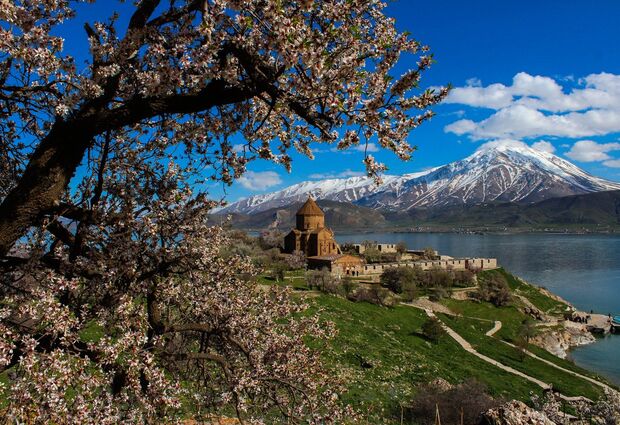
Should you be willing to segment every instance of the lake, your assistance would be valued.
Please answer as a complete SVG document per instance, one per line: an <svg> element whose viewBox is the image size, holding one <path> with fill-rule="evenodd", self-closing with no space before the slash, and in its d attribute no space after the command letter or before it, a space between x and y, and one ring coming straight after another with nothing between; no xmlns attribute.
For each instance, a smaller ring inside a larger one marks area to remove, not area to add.
<svg viewBox="0 0 620 425"><path fill-rule="evenodd" d="M547 288L582 310L608 314L620 314L620 236L606 235L573 235L553 234L487 235L440 233L389 233L337 234L336 239L341 243L368 240L389 243L405 242L410 249L432 247L443 254L459 257L495 257L504 268L530 282ZM620 386L620 336L614 335L599 339L597 343L572 350L570 356L578 365L601 373Z"/></svg>

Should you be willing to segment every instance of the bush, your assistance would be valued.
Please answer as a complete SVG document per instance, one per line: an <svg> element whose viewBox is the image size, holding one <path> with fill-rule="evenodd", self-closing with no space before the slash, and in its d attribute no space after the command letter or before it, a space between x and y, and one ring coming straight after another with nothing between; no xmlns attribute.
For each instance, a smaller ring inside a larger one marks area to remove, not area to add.
<svg viewBox="0 0 620 425"><path fill-rule="evenodd" d="M419 268L415 268L407 266L402 266L400 267L390 267L383 271L380 278L381 285L398 294L402 293L406 287L410 291L412 287L416 287L421 277L422 272Z"/></svg>
<svg viewBox="0 0 620 425"><path fill-rule="evenodd" d="M397 253L402 254L404 254L407 250L407 246L405 242L401 241L396 245L396 249Z"/></svg>
<svg viewBox="0 0 620 425"><path fill-rule="evenodd" d="M429 300L435 302L439 301L449 296L449 292L446 288L440 287L434 287L429 290Z"/></svg>
<svg viewBox="0 0 620 425"><path fill-rule="evenodd" d="M283 246L284 238L284 234L276 229L264 230L260 235L258 242L261 248L265 250L275 248L280 248Z"/></svg>
<svg viewBox="0 0 620 425"><path fill-rule="evenodd" d="M322 292L333 294L341 295L343 294L343 290L339 280L328 270L324 268L321 270L309 270L306 274L306 283L309 288L318 290Z"/></svg>
<svg viewBox="0 0 620 425"><path fill-rule="evenodd" d="M434 317L430 317L422 326L422 333L425 337L434 342L438 342L446 333L440 321Z"/></svg>
<svg viewBox="0 0 620 425"><path fill-rule="evenodd" d="M304 269L306 266L307 260L304 252L300 251L295 251L291 254L285 256L285 261L290 270L297 270Z"/></svg>
<svg viewBox="0 0 620 425"><path fill-rule="evenodd" d="M348 297L355 291L358 286L356 282L351 279L351 277L346 276L341 279L341 286L345 296Z"/></svg>
<svg viewBox="0 0 620 425"><path fill-rule="evenodd" d="M454 286L467 287L473 286L475 282L475 274L470 270L464 270L460 271L454 271Z"/></svg>
<svg viewBox="0 0 620 425"><path fill-rule="evenodd" d="M351 294L348 298L353 301L358 302L366 302L385 307L392 307L396 304L396 300L390 291L377 285L370 285L369 287L365 286L358 288L358 290Z"/></svg>
<svg viewBox="0 0 620 425"><path fill-rule="evenodd" d="M435 383L426 384L418 387L417 392L410 405L405 411L407 418L412 420L421 425L434 425L437 407L441 415L442 423L451 424L461 424L461 414L465 425L473 425L478 423L482 413L501 405L503 401L493 399L488 393L484 385L474 380L470 380L449 389Z"/></svg>
<svg viewBox="0 0 620 425"><path fill-rule="evenodd" d="M285 273L289 268L286 264L279 262L275 263L270 266L270 275L274 280L275 278L276 282L283 281L285 277Z"/></svg>
<svg viewBox="0 0 620 425"><path fill-rule="evenodd" d="M407 302L411 302L417 298L419 293L416 284L412 282L407 282L403 284L402 293L402 299Z"/></svg>
<svg viewBox="0 0 620 425"><path fill-rule="evenodd" d="M477 294L478 298L485 301L490 302L497 307L505 306L509 304L512 298L510 289L504 277L496 274L489 277L483 280L481 280Z"/></svg>

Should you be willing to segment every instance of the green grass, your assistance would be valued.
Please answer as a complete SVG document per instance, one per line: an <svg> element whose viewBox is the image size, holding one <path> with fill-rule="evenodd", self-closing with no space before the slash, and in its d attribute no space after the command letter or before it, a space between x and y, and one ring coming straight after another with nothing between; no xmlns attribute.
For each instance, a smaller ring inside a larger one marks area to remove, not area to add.
<svg viewBox="0 0 620 425"><path fill-rule="evenodd" d="M311 300L314 312L318 312L322 319L334 322L339 332L337 337L321 350L327 362L347 383L348 391L343 400L363 412L371 411L386 416L398 411L399 402L408 402L413 394L415 385L443 378L452 383L460 383L472 377L487 385L492 395L508 399L516 398L527 402L531 392L540 393L540 388L524 379L501 370L464 351L456 342L446 336L434 345L418 334L427 317L424 312L407 306L399 306L389 309L366 303L355 303L333 296L321 295ZM361 367L359 357L372 365L372 369Z"/></svg>
<svg viewBox="0 0 620 425"><path fill-rule="evenodd" d="M493 327L493 322L497 320L502 321L502 329L496 334L501 338L511 342L515 340L518 334L518 331L521 325L528 317L520 311L516 305L498 308L487 302L462 301L460 300L446 299L441 302L456 313L469 318L478 318L487 320L486 326L488 326L488 330Z"/></svg>
<svg viewBox="0 0 620 425"><path fill-rule="evenodd" d="M528 299L536 308L548 314L558 314L560 315L565 311L566 305L559 301L546 295L542 292L536 286L525 283L503 269L500 269L484 271L479 274L479 279L486 279L493 275L502 275L506 280L513 293L521 295Z"/></svg>
<svg viewBox="0 0 620 425"><path fill-rule="evenodd" d="M539 386L487 363L464 350L447 335L434 345L421 335L420 330L427 317L423 311L406 306L398 306L389 309L366 303L354 303L338 297L322 294L308 300L312 306L309 314L318 313L321 319L334 322L339 332L335 339L314 346L320 350L328 366L347 383L348 392L342 397L344 402L350 404L365 415L371 424L388 418L398 424L399 404L408 402L414 394L416 385L442 378L452 383L459 383L472 378L483 382L493 396L508 399L517 399L528 402L532 394L542 392ZM530 319L522 310L526 303L521 297L515 297L509 306L498 308L489 303L446 299L441 302L462 317L440 315L442 320L465 338L481 353L528 375L550 384L567 396L583 395L596 400L602 393L601 389L587 381L555 368L539 360L529 357L522 358L518 350L500 341L514 342L524 321ZM485 280L498 272L504 277L513 292L520 295L544 313L558 315L564 311L565 305L540 291L537 287L524 283L503 270L482 271L478 277ZM583 369L569 361L560 359L538 347L530 346L529 351L566 369L607 382L595 374ZM502 321L502 329L492 338L484 334L492 328L496 320ZM280 284L296 286L301 279L289 279ZM363 368L361 362L371 364L370 368Z"/></svg>
<svg viewBox="0 0 620 425"><path fill-rule="evenodd" d="M602 389L581 378L576 377L566 372L554 368L538 360L528 356L522 357L517 349L501 342L496 338L484 335L490 328L488 323L473 319L443 315L440 315L441 320L453 329L469 342L478 352L539 380L552 385L563 394L569 396L585 396L591 399L597 399L603 394ZM575 371L582 373L575 365Z"/></svg>

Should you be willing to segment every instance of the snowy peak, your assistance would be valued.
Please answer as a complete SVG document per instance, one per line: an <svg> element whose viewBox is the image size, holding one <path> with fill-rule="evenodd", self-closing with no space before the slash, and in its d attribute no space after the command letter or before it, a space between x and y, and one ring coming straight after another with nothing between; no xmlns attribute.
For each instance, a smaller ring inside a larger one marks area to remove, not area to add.
<svg viewBox="0 0 620 425"><path fill-rule="evenodd" d="M465 159L419 173L405 174L401 176L385 175L382 184L377 186L372 179L365 177L355 177L302 182L276 192L253 196L236 202L225 208L222 212L235 213L254 213L304 200L310 195L314 198L353 203L378 209L403 210L414 208L431 208L453 205L472 205L493 202L512 202L529 203L557 197L620 189L620 183L608 181L591 175L573 164L551 153L535 149L521 142L507 143L489 142Z"/></svg>

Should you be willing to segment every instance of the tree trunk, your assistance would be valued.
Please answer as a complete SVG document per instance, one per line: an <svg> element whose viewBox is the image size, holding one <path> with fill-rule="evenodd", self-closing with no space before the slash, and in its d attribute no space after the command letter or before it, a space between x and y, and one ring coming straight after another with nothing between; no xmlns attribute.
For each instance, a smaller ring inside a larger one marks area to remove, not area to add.
<svg viewBox="0 0 620 425"><path fill-rule="evenodd" d="M56 122L49 133L36 148L25 170L16 187L11 191L0 205L0 256L6 256L13 246L44 213L51 210L62 197L72 177L97 131L91 125L91 120L86 119L77 124L75 119L70 122Z"/></svg>

